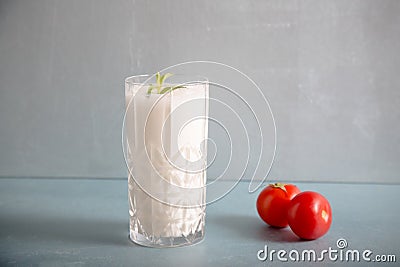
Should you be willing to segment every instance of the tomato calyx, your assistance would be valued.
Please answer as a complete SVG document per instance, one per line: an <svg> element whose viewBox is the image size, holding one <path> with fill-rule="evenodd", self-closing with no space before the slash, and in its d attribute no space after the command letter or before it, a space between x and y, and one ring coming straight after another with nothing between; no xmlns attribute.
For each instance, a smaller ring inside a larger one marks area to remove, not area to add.
<svg viewBox="0 0 400 267"><path fill-rule="evenodd" d="M285 187L287 184L277 182L273 184L270 184L268 185L274 188L278 188L284 191L287 196L287 191Z"/></svg>

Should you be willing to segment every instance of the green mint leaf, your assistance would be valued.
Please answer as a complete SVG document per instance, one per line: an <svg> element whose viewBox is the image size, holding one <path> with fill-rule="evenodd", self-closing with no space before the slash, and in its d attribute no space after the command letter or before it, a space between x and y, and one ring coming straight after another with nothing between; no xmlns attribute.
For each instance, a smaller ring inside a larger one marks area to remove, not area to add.
<svg viewBox="0 0 400 267"><path fill-rule="evenodd" d="M157 85L161 85L162 84L161 79L161 77L159 72L157 72L156 77L156 81Z"/></svg>
<svg viewBox="0 0 400 267"><path fill-rule="evenodd" d="M174 75L175 74L169 73L165 73L167 74L162 75L160 79L160 84L162 85L166 79Z"/></svg>
<svg viewBox="0 0 400 267"><path fill-rule="evenodd" d="M163 94L171 90L173 88L171 87L166 87L162 90L161 90L160 94Z"/></svg>
<svg viewBox="0 0 400 267"><path fill-rule="evenodd" d="M148 95L152 93L154 89L157 91L157 94L164 94L180 88L186 88L185 86L181 85L173 86L169 86L163 87L163 84L166 80L168 78L174 75L175 74L169 73L168 73L161 75L158 71L156 74L156 84L150 84L148 89L147 92Z"/></svg>
<svg viewBox="0 0 400 267"><path fill-rule="evenodd" d="M186 88L186 87L182 85L180 85L172 87L171 91L182 88Z"/></svg>
<svg viewBox="0 0 400 267"><path fill-rule="evenodd" d="M162 90L161 90L160 94L162 94L173 91L174 90L181 88L186 88L185 86L179 85L178 86L170 87L166 87Z"/></svg>
<svg viewBox="0 0 400 267"><path fill-rule="evenodd" d="M156 87L153 85L151 83L147 91L147 94L151 94L152 90Z"/></svg>

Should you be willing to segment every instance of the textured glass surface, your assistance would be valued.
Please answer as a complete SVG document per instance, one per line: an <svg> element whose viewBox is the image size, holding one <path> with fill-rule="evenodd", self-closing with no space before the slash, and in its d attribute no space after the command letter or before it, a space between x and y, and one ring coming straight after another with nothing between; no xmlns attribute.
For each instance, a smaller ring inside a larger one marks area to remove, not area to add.
<svg viewBox="0 0 400 267"><path fill-rule="evenodd" d="M129 204L130 226L130 239L136 243L147 246L162 247L169 247L195 244L202 240L204 235L205 215L205 206L192 208L174 207L160 202L147 195L138 185L130 175L129 180ZM171 218L168 220L165 218Z"/></svg>

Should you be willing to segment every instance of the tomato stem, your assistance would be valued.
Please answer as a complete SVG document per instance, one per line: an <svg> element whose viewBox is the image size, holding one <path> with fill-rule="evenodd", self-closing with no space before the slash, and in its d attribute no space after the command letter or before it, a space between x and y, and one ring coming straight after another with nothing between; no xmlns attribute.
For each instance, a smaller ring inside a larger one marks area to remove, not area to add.
<svg viewBox="0 0 400 267"><path fill-rule="evenodd" d="M286 195L287 193L287 191L285 187L287 184L277 182L273 184L270 184L270 186L274 188L278 188L284 191Z"/></svg>

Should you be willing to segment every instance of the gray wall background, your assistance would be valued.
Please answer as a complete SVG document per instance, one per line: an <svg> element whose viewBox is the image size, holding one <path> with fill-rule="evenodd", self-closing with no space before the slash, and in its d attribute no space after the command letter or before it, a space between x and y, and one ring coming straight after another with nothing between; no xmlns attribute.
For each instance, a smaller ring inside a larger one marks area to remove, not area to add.
<svg viewBox="0 0 400 267"><path fill-rule="evenodd" d="M0 0L0 177L125 177L126 173L121 146L121 130L124 107L123 78L133 74L152 73L169 65L194 59L219 61L238 68L254 79L262 88L269 99L276 118L278 130L278 148L276 161L270 177L291 180L378 182L398 183L400 179L400 74L400 0L327 1L262 1L236 0L137 1L73 0L68 1L34 0Z"/></svg>

